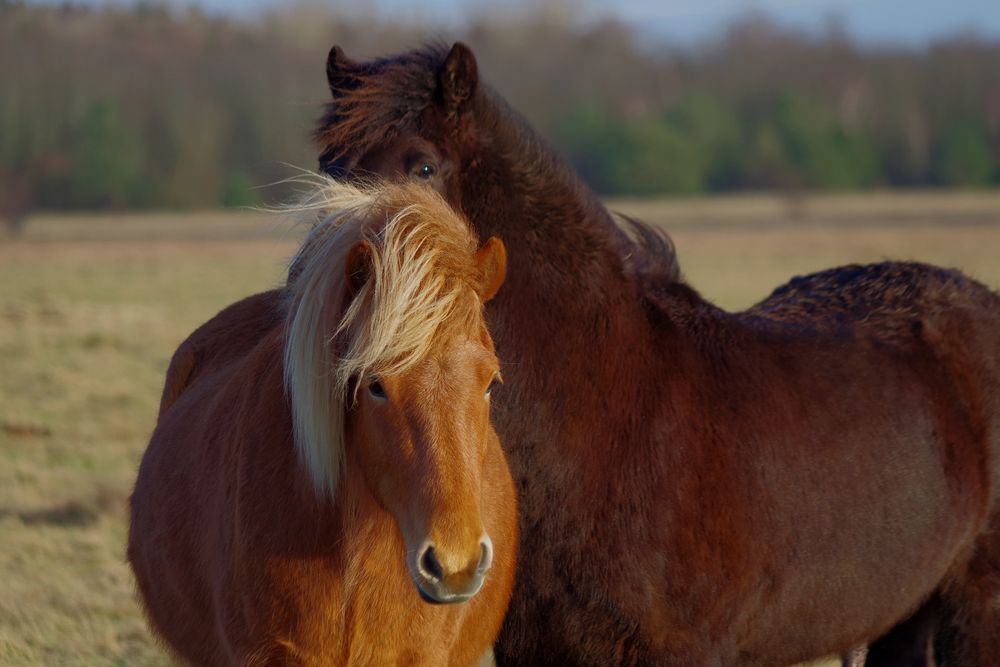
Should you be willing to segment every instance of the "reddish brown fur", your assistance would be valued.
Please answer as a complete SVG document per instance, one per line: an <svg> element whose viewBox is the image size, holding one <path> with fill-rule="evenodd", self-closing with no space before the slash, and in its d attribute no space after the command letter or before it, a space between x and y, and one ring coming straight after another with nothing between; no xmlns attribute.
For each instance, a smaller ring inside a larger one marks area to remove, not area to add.
<svg viewBox="0 0 1000 667"><path fill-rule="evenodd" d="M334 502L320 499L293 446L290 408L284 392L282 360L289 290L281 289L250 297L226 309L191 335L177 350L168 373L157 427L142 463L134 494L128 554L152 626L179 658L196 665L319 664L381 665L386 664L471 665L490 647L499 629L512 586L516 543L516 502L512 480L495 434L469 440L486 443L461 455L481 462L478 512L467 518L462 504L453 504L442 529L453 533L473 523L492 537L494 562L479 593L462 605L431 605L421 600L405 563L406 551L395 516L387 511L377 471L387 466L404 469L404 461L369 461L381 449L358 445L364 433L399 421L369 418L363 404L349 413L345 471ZM419 367L383 381L407 415L422 418L416 400L442 410L456 410L457 391L427 386L429 376ZM466 343L453 329L433 354L459 364L466 346L487 347L458 372L473 374L477 401L492 372L479 379L483 367L495 368L491 343L481 320ZM491 263L481 295L488 299L504 270L494 242L475 256L479 264ZM479 432L489 427L478 408L461 416L461 429ZM418 490L434 504L446 506L449 499L445 488ZM459 469L457 459L447 489L460 486L468 471ZM429 527L440 544L446 536L436 524ZM406 393L411 384L422 386L417 400Z"/></svg>
<svg viewBox="0 0 1000 667"><path fill-rule="evenodd" d="M215 371L246 354L259 342L260 338L283 320L286 296L282 290L277 289L248 297L230 306L194 331L176 350L169 365L158 414L162 416L196 378Z"/></svg>
<svg viewBox="0 0 1000 667"><path fill-rule="evenodd" d="M471 53L459 44L449 53L438 47L359 65L335 51L327 68L334 98L317 134L324 171L422 177L421 162L435 166L429 182L462 209L480 235L498 235L508 245L512 278L487 311L508 382L496 404L496 422L518 482L521 501L521 544L517 586L497 651L500 664L675 665L780 665L842 651L880 636L939 590L958 664L987 665L1000 653L998 613L997 540L987 529L997 519L1000 349L1000 299L957 273L911 263L849 268L798 280L746 313L724 314L679 281L673 254L640 224L637 244L628 240L597 199L495 93L479 83ZM455 75L475 91L469 101L456 94Z"/></svg>

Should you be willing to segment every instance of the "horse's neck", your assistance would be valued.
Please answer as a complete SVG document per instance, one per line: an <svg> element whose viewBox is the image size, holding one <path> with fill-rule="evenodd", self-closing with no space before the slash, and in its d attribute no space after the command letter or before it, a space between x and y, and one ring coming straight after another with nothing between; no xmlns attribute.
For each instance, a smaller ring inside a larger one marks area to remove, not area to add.
<svg viewBox="0 0 1000 667"><path fill-rule="evenodd" d="M596 196L535 132L497 97L489 97L488 104L493 115L491 149L495 152L481 179L487 191L470 192L467 199L472 210L467 210L482 236L498 234L508 247L510 267L507 286L502 290L518 300L533 296L522 308L532 307L532 303L545 304L548 317L570 323L585 320L624 300L626 294L634 293L634 277L626 264L632 244Z"/></svg>
<svg viewBox="0 0 1000 667"><path fill-rule="evenodd" d="M537 137L526 136L523 127L505 127L502 120L496 122L495 155L485 156L468 180L475 189L465 193L465 211L482 238L497 234L508 247L507 281L487 307L487 317L509 386L503 390L507 399L498 402L495 423L508 451L514 456L514 469L534 468L533 453L555 446L567 460L583 461L566 448L586 447L590 457L611 455L593 446L595 438L607 442L631 416L626 408L609 415L606 388L632 390L651 346L652 333L636 275L628 254L636 250L596 197ZM604 415L598 427L580 431L595 413Z"/></svg>
<svg viewBox="0 0 1000 667"><path fill-rule="evenodd" d="M536 137L526 137L523 127L496 121L497 141L496 165L483 164L470 181L489 190L466 193L467 212L483 239L496 233L508 247L507 281L487 308L489 322L507 379L506 400L497 402L496 424L516 470L537 469L536 456L555 447L560 466L584 465L598 471L594 458L620 459L645 449L620 434L645 432L636 407L649 404L647 376L662 379L657 361L691 346L676 323L689 318L703 304L697 294L669 276L650 284L635 268L644 261L645 248L638 247L618 227L593 193Z"/></svg>

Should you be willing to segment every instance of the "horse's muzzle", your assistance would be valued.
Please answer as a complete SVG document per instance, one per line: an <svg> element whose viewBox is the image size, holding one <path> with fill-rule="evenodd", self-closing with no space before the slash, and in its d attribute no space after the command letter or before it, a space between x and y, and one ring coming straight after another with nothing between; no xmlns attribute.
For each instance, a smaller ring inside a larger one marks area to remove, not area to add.
<svg viewBox="0 0 1000 667"><path fill-rule="evenodd" d="M470 599L481 589L487 572L492 565L493 553L492 542L485 534L480 541L480 556L461 569L450 571L442 564L434 544L427 541L417 550L415 566L411 567L411 573L418 590L423 600L433 604L441 604L465 602Z"/></svg>

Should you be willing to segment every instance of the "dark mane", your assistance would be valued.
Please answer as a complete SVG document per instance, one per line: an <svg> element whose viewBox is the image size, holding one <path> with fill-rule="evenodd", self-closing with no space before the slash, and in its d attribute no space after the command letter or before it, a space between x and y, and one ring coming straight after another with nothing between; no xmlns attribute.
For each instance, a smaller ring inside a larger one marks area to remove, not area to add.
<svg viewBox="0 0 1000 667"><path fill-rule="evenodd" d="M644 222L615 211L615 216L620 226L624 227L634 243L635 249L630 258L635 271L646 285L682 282L682 277L674 243L667 233Z"/></svg>
<svg viewBox="0 0 1000 667"><path fill-rule="evenodd" d="M587 202L589 212L595 216L607 218L617 230L624 232L624 244L622 251L627 265L646 287L682 281L674 244L667 233L642 221L617 212L608 212L603 203L583 181L553 146L498 94L485 86L487 104L482 105L479 114L481 122L485 121L499 134L507 138L506 145L517 150L517 156L507 156L514 163L523 162L534 172L533 177L549 182L556 180L573 193L575 201Z"/></svg>

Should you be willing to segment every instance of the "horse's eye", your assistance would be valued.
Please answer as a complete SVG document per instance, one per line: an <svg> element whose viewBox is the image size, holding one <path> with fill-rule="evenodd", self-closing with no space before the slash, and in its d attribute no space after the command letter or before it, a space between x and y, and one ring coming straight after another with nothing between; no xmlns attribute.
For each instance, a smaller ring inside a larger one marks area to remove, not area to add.
<svg viewBox="0 0 1000 667"><path fill-rule="evenodd" d="M498 373L497 375L494 376L485 393L485 395L488 399L491 395L495 388L502 384L502 380Z"/></svg>
<svg viewBox="0 0 1000 667"><path fill-rule="evenodd" d="M419 178L424 179L430 179L436 172L435 167L431 164L427 163L423 163L417 170L416 174Z"/></svg>
<svg viewBox="0 0 1000 667"><path fill-rule="evenodd" d="M387 394L381 382L377 378L369 384L368 389L369 393L374 397L381 400L387 399Z"/></svg>

